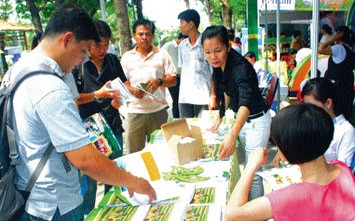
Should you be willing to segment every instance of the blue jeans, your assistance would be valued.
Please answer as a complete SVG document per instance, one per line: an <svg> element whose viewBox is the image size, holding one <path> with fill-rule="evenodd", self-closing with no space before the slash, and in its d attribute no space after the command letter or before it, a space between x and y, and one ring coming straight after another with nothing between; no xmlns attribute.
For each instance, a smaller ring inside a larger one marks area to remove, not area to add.
<svg viewBox="0 0 355 221"><path fill-rule="evenodd" d="M267 147L270 135L271 116L269 110L266 114L258 118L250 120L250 122L246 122L243 127L239 134L238 138L240 143L240 147L245 150L246 159L245 161L246 163L251 152L258 148ZM264 195L264 190L262 177L258 175L255 175L252 182L251 188L249 194L249 200L255 199Z"/></svg>
<svg viewBox="0 0 355 221"><path fill-rule="evenodd" d="M58 208L57 209L52 219L54 221L80 221L84 220L84 216L83 209L82 205L79 206L73 210L65 214L61 215ZM26 212L22 215L20 221L43 221L45 220L31 215Z"/></svg>
<svg viewBox="0 0 355 221"><path fill-rule="evenodd" d="M97 188L97 181L93 179L85 174L81 177L81 193L84 198L83 206L84 214L86 215L88 214L94 209L95 205L96 196ZM115 134L115 136L121 148L122 149L118 152L113 154L108 158L112 159L115 159L123 155L123 138L122 134ZM110 190L112 186L108 185L105 185L105 193L109 191Z"/></svg>

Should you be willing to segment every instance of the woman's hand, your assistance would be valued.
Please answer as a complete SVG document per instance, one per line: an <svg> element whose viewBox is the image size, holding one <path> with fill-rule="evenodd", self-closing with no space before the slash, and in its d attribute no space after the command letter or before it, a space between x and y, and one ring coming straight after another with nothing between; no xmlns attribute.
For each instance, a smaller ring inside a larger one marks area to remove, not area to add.
<svg viewBox="0 0 355 221"><path fill-rule="evenodd" d="M282 164L282 166L285 166L285 162L287 161L286 159L280 150L278 150L274 158L273 159L272 163L275 168L280 168L280 161Z"/></svg>
<svg viewBox="0 0 355 221"><path fill-rule="evenodd" d="M268 154L268 149L266 148L259 148L255 150L249 155L248 160L247 166L252 167L253 167L256 169L257 169L263 165L267 162Z"/></svg>
<svg viewBox="0 0 355 221"><path fill-rule="evenodd" d="M211 96L210 98L209 105L208 103L209 110L213 110L217 108L218 104L217 101L217 97L215 96Z"/></svg>
<svg viewBox="0 0 355 221"><path fill-rule="evenodd" d="M228 133L221 144L219 148L218 154L218 158L222 160L231 156L232 156L236 148L236 137L232 136L232 134L230 133Z"/></svg>
<svg viewBox="0 0 355 221"><path fill-rule="evenodd" d="M216 119L208 129L207 127L207 131L211 131L212 132L216 131L219 127L222 121L222 120L218 115L218 119L217 117Z"/></svg>

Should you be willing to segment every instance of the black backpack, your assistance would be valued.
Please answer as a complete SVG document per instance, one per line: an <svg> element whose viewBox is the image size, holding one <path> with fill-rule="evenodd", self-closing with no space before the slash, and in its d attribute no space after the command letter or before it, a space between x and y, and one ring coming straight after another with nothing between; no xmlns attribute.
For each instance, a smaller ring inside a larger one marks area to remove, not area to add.
<svg viewBox="0 0 355 221"><path fill-rule="evenodd" d="M14 219L15 216L21 213L24 209L25 197L17 190L13 181L15 170L14 166L19 164L19 156L13 130L12 113L12 101L15 91L22 82L29 77L39 74L54 74L54 72L47 66L43 64L38 64L22 70L11 82L11 85L6 79L3 83L3 86L0 90L0 111L1 117L0 140L0 216L1 220L9 220ZM30 179L25 191L26 195L28 196L40 174L50 155L54 148L52 144L50 144L40 161ZM11 73L12 67L5 73L8 77Z"/></svg>

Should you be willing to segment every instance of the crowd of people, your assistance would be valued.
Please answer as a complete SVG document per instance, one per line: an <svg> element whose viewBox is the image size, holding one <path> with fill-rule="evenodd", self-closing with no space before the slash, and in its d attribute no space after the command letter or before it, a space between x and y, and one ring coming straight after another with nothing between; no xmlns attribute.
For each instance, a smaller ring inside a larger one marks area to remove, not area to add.
<svg viewBox="0 0 355 221"><path fill-rule="evenodd" d="M81 220L94 208L97 181L107 184L106 191L113 185L128 188L130 194L138 193L147 195L150 203L156 199L156 192L148 181L118 168L112 160L123 155L123 144L131 154L142 150L150 139L150 134L168 120L166 93L167 87L173 98L173 118L189 118L200 117L203 110L219 109L219 116L209 130L215 132L219 127L228 107L236 113L234 125L227 133L219 147L219 159L229 158L236 150L236 140L247 155L245 169L231 196L227 206L225 216L227 220L253 219L298 220L355 220L355 178L349 168L355 153L355 129L347 120L351 113L353 94L349 89L354 80L354 59L349 46L353 45L354 35L349 29L342 28L318 47L320 52L331 56L325 78L310 79L303 87L302 94L305 104L293 105L282 110L272 118L266 101L258 87L265 78L256 73L255 55L251 52L244 56L239 53L236 45L230 43L232 33L223 26L212 25L199 33L200 16L196 10L188 9L178 15L181 33L171 42L160 48L154 46L155 24L147 18L134 21L132 29L135 46L120 58L108 52L112 34L107 22L92 19L82 8L69 4L64 4L53 13L37 46L15 64L10 77L5 75L4 82L11 83L14 76L24 70L32 71L33 64L43 64L53 70L53 74L43 74L32 76L24 81L14 95L13 102L15 123L14 128L20 156L20 164L16 166L15 186L26 196L25 212L17 214L15 220ZM270 135L280 150L273 161L276 166L281 160L300 165L303 182L265 195L262 177L254 173L266 162ZM95 113L103 113L121 148L109 158L96 151L81 120ZM123 127L119 111L121 94L108 86L114 78L119 78L136 100L127 103L127 127ZM54 145L54 150L30 193L24 192L34 169L50 143ZM299 34L295 32L295 40L292 45L295 50L304 47ZM79 183L79 171L84 172L83 183ZM65 170L63 158L70 164L70 170ZM74 75L78 86L66 82L73 82ZM144 91L136 87L144 84ZM69 76L71 80L63 80Z"/></svg>

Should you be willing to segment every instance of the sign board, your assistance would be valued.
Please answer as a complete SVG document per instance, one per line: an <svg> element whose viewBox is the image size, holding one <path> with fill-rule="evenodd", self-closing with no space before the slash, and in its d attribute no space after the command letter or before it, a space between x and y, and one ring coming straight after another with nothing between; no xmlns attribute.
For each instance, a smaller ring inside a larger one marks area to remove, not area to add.
<svg viewBox="0 0 355 221"><path fill-rule="evenodd" d="M258 10L265 11L265 4L267 4L267 9L268 11L272 11L277 10L277 5L278 1L280 1L280 10L283 11L312 11L313 9L313 0L262 0L258 0ZM349 11L352 3L353 3L353 0L319 0L319 9L322 11Z"/></svg>
<svg viewBox="0 0 355 221"><path fill-rule="evenodd" d="M277 6L278 0L258 0L258 10L265 10L265 4L267 4L267 10L277 10ZM279 0L280 2L280 10L295 10L296 2L296 0Z"/></svg>

